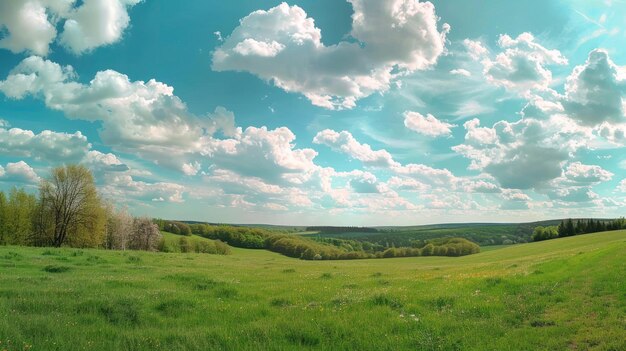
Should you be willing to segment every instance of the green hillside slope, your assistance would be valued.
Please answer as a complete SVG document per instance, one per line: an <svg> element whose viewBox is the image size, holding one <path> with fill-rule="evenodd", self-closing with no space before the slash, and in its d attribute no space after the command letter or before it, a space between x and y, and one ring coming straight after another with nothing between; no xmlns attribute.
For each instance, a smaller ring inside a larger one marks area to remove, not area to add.
<svg viewBox="0 0 626 351"><path fill-rule="evenodd" d="M626 231L593 234L506 247L464 257L427 257L347 261L302 261L262 250L233 249L231 255L176 254L40 248L0 247L0 349L17 350L211 350L288 350L292 349L353 350L626 350L626 263Z"/></svg>

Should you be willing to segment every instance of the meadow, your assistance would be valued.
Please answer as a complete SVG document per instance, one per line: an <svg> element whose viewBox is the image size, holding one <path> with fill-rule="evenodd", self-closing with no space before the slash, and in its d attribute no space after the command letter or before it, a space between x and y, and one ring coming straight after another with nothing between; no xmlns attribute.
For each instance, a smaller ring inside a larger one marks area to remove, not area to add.
<svg viewBox="0 0 626 351"><path fill-rule="evenodd" d="M495 247L477 254L460 257L422 257L343 261L305 261L262 250L233 248L230 255L163 253L85 249L0 246L0 350L289 350L293 349L344 350L626 350L626 231L613 231L518 245Z"/></svg>

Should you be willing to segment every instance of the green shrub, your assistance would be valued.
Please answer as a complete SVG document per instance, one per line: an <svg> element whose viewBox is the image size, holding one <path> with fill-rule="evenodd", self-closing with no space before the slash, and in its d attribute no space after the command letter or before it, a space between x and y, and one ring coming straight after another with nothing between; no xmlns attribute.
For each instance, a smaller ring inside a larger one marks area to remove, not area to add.
<svg viewBox="0 0 626 351"><path fill-rule="evenodd" d="M179 242L179 246L180 250L182 253L186 253L191 252L191 247L187 238L183 236L184 237L180 237Z"/></svg>
<svg viewBox="0 0 626 351"><path fill-rule="evenodd" d="M49 265L45 267L44 266L43 270L50 273L59 273L66 272L70 270L70 267L66 266L53 265Z"/></svg>

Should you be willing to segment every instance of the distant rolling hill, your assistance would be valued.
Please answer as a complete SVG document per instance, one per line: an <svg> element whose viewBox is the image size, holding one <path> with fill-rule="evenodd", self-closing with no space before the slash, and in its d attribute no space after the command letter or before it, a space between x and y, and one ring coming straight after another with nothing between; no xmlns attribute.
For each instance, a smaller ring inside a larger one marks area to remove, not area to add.
<svg viewBox="0 0 626 351"><path fill-rule="evenodd" d="M461 237L476 242L482 246L495 245L503 245L529 242L534 228L538 226L547 226L558 225L563 219L550 220L522 223L455 223L403 226L383 226L361 227L333 226L299 226L256 224L229 224L235 226L250 227L284 231L302 235L313 238L334 238L348 240L365 241L385 246L409 246L416 241L447 237ZM202 223L218 225L213 223L185 221L187 223Z"/></svg>

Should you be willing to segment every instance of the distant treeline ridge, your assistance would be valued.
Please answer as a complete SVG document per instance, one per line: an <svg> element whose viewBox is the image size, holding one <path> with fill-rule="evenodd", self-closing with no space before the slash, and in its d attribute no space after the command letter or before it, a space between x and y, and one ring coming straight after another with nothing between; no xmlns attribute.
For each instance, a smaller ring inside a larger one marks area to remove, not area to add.
<svg viewBox="0 0 626 351"><path fill-rule="evenodd" d="M350 227L330 226L311 226L306 228L306 231L317 231L324 234L332 234L349 233L353 233L357 232L362 233L375 233L379 232L377 228L363 227L358 227L354 226Z"/></svg>
<svg viewBox="0 0 626 351"><path fill-rule="evenodd" d="M191 233L211 239L220 240L232 246L253 249L264 249L282 254L291 257L307 260L335 260L422 256L461 256L480 252L480 247L476 244L463 238L446 238L426 241L412 247L392 247L384 248L377 245L370 245L354 241L337 239L318 241L302 236L264 229L244 227L222 226L215 226L204 224L192 224L188 226ZM180 227L180 222L157 221L155 222L162 228L175 226Z"/></svg>

